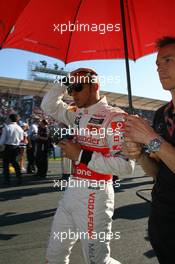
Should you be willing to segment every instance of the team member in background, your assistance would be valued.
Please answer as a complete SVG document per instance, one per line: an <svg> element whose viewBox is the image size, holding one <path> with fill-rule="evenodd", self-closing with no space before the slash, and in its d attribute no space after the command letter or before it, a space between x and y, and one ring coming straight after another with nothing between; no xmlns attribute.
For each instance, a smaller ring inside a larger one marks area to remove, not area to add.
<svg viewBox="0 0 175 264"><path fill-rule="evenodd" d="M119 264L120 262L110 257L110 245L111 223L114 207L114 192L112 184L112 175L124 176L133 172L133 165L121 152L121 145L123 141L125 113L121 109L109 107L105 97L100 97L99 90L99 84L97 80L97 74L93 70L83 68L75 71L70 74L68 92L73 98L77 108L76 112L72 112L68 111L68 106L61 100L66 91L66 85L59 85L52 88L45 96L42 102L41 106L44 111L55 119L65 124L69 127L73 127L76 131L76 141L64 140L60 143L64 156L70 159L74 162L72 180L74 184L74 188L69 187L65 192L55 215L51 232L47 253L48 264L69 263L69 257L73 246L77 240L76 236L72 239L68 237L64 241L59 238L55 239L55 233L60 235L64 232L69 235L70 231L75 233L80 232L88 234L88 239L81 239L84 255L85 263L108 264ZM101 244L99 236L101 233L105 233L105 241ZM100 181L103 181L105 188L100 188ZM92 186L93 181L98 184L96 188ZM85 182L85 186L81 187L80 182ZM112 134L111 131L118 131ZM93 238L94 233L97 237ZM110 133L106 130L109 129Z"/></svg>
<svg viewBox="0 0 175 264"><path fill-rule="evenodd" d="M48 166L48 154L49 140L49 136L48 123L46 119L44 119L40 121L38 128L38 133L36 139L36 161L37 171L36 176L41 177L39 178L44 178L47 176Z"/></svg>
<svg viewBox="0 0 175 264"><path fill-rule="evenodd" d="M171 264L174 258L175 246L175 37L164 37L157 42L158 51L157 62L156 60L159 77L164 90L170 91L172 98L170 102L156 111L152 129L147 122L141 118L136 116L128 116L128 120L126 128L126 154L133 158L136 158L147 174L151 176L156 180L152 192L152 206L149 221L149 235L150 241L161 264ZM146 144L147 153L142 151L142 144Z"/></svg>
<svg viewBox="0 0 175 264"><path fill-rule="evenodd" d="M27 162L28 160L27 169L27 173L35 173L36 158L36 139L38 132L38 128L39 118L33 118L31 121L28 132L28 136L27 153Z"/></svg>
<svg viewBox="0 0 175 264"><path fill-rule="evenodd" d="M26 172L25 165L26 151L26 147L28 143L28 135L27 130L28 132L29 127L27 123L22 122L22 124L20 125L24 132L23 139L20 143L19 148L20 148L19 151L19 162L20 168L22 173L25 173Z"/></svg>
<svg viewBox="0 0 175 264"><path fill-rule="evenodd" d="M17 185L21 184L21 174L20 167L17 161L17 158L19 154L19 147L20 143L23 139L24 134L23 130L17 123L19 119L18 115L14 114L10 114L9 117L10 123L4 126L2 132L0 140L0 145L5 145L5 149L3 155L3 170L4 180L4 184L10 184L9 171L9 164L11 163L14 167L17 179Z"/></svg>

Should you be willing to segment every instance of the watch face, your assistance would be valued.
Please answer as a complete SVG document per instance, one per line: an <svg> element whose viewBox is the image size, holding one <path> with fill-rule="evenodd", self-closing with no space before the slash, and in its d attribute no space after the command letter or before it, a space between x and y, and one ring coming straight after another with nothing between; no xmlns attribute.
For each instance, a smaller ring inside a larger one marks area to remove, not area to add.
<svg viewBox="0 0 175 264"><path fill-rule="evenodd" d="M162 143L162 140L158 138L154 138L156 139L151 140L149 144L147 145L148 151L149 152L155 152L160 150L160 147Z"/></svg>

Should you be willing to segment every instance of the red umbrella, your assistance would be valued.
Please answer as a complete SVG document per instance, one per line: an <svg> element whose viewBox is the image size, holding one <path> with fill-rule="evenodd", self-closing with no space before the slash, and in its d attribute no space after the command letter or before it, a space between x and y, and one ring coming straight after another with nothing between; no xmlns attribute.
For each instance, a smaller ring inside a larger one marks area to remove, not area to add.
<svg viewBox="0 0 175 264"><path fill-rule="evenodd" d="M175 4L175 0L83 0L31 0L27 1L23 0L16 0L12 1L6 0L1 0L1 5L6 6L6 10L0 9L0 20L5 25L0 40L0 44L1 48L14 48L32 51L55 57L67 63L75 61L95 59L111 59L126 58L128 84L128 88L130 107L132 107L129 68L128 59L136 60L140 57L155 51L155 40L164 35L175 35L175 21L174 16ZM8 23L11 17L9 9L14 18ZM12 10L10 6L11 1L14 5ZM8 37L5 36L8 31Z"/></svg>
<svg viewBox="0 0 175 264"><path fill-rule="evenodd" d="M7 0L5 1L1 1L0 4L0 47L2 47L5 41L10 33L12 27L16 22L16 21L27 4L30 0L22 0L24 1L19 0L9 1L11 0Z"/></svg>

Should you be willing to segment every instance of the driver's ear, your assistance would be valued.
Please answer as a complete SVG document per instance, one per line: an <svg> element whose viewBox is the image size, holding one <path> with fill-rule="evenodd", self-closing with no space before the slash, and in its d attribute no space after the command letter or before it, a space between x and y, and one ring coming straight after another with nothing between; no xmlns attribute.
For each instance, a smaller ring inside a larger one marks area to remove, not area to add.
<svg viewBox="0 0 175 264"><path fill-rule="evenodd" d="M95 84L92 84L93 89L95 92L98 91L99 87L98 83L93 83Z"/></svg>

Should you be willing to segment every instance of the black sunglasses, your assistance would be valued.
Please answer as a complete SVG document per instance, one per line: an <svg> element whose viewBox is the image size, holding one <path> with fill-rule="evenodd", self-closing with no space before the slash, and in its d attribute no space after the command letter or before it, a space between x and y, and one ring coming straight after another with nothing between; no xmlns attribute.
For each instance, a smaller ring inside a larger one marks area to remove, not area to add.
<svg viewBox="0 0 175 264"><path fill-rule="evenodd" d="M73 90L77 92L81 92L83 89L83 84L86 84L84 83L76 83L71 85L70 85L67 87L68 95L70 95L71 97L72 93Z"/></svg>

